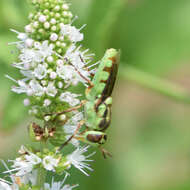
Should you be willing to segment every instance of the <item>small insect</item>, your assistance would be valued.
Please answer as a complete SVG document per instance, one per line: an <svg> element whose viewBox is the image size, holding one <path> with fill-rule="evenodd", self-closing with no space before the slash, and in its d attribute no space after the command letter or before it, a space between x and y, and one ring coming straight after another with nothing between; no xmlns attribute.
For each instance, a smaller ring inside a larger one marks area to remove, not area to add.
<svg viewBox="0 0 190 190"><path fill-rule="evenodd" d="M86 101L84 101L84 121L80 122L75 133L59 148L61 149L73 138L75 138L86 143L99 147L102 151L104 157L110 154L100 146L106 143L107 137L105 131L109 126L111 122L111 113L112 99L111 95L113 90L117 75L120 56L120 54L117 50L113 49L106 50L106 52L95 74L93 79L90 84L90 85L86 90L85 95L86 93ZM77 134L82 125L86 125L86 130L79 134Z"/></svg>

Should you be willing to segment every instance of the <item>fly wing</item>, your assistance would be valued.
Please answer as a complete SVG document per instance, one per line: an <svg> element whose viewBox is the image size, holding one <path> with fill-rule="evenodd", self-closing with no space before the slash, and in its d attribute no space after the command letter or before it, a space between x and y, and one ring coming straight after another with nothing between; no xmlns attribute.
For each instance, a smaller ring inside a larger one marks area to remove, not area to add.
<svg viewBox="0 0 190 190"><path fill-rule="evenodd" d="M102 100L100 101L103 101L112 94L112 93L116 79L117 74L118 70L119 61L120 57L120 52L114 49L111 49L107 50L98 68L92 81L93 85L87 91L86 96L88 100L94 100L98 98Z"/></svg>
<svg viewBox="0 0 190 190"><path fill-rule="evenodd" d="M118 71L119 61L119 55L121 54L117 53L112 56L108 57L109 61L110 59L112 63L112 66L110 67L106 67L105 66L104 71L109 73L109 76L107 80L101 82L104 82L105 84L104 91L103 89L101 100L102 98L102 102L103 101L112 94L113 90L115 84Z"/></svg>

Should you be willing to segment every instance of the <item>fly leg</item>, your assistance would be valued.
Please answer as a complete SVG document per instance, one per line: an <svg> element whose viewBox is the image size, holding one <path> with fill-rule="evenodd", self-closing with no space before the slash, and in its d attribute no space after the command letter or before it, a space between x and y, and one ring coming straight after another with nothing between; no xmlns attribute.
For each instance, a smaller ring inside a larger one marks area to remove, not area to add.
<svg viewBox="0 0 190 190"><path fill-rule="evenodd" d="M71 137L59 147L58 151L60 151L73 139L77 134L79 130L84 123L84 121L83 121L79 122L79 123L75 131Z"/></svg>
<svg viewBox="0 0 190 190"><path fill-rule="evenodd" d="M105 159L108 157L106 156L112 157L112 154L105 149L100 146L99 149L100 147L100 151L101 151L104 158Z"/></svg>

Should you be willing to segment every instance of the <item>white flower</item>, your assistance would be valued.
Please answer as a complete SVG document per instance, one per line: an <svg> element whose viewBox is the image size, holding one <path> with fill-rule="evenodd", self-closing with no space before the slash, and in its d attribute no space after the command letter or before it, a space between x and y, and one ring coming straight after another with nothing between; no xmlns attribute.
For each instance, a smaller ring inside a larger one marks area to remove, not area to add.
<svg viewBox="0 0 190 190"><path fill-rule="evenodd" d="M43 23L46 21L46 16L44 15L40 15L39 20L42 24Z"/></svg>
<svg viewBox="0 0 190 190"><path fill-rule="evenodd" d="M76 131L77 127L77 125L74 125L67 123L64 125L64 130L66 134L72 134Z"/></svg>
<svg viewBox="0 0 190 190"><path fill-rule="evenodd" d="M34 47L37 49L39 49L41 45L41 43L37 41L34 42Z"/></svg>
<svg viewBox="0 0 190 190"><path fill-rule="evenodd" d="M29 114L32 115L36 115L38 113L38 109L36 107L38 106L34 106L29 110Z"/></svg>
<svg viewBox="0 0 190 190"><path fill-rule="evenodd" d="M50 26L50 23L49 22L45 22L44 25L44 26L47 30Z"/></svg>
<svg viewBox="0 0 190 190"><path fill-rule="evenodd" d="M34 166L41 163L41 158L40 158L36 155L30 152L28 152L28 155L25 155L24 158L20 158L20 157L15 159L15 160L11 161L13 162L12 168L14 169L10 170L9 170L3 173L9 173L13 171L14 171L18 172L14 175L19 176L23 176L31 172L32 172Z"/></svg>
<svg viewBox="0 0 190 190"><path fill-rule="evenodd" d="M73 44L67 51L64 58L60 55L59 54L55 54L60 58L69 60L68 61L68 65L64 64L58 64L57 68L57 72L58 76L65 80L65 83L70 84L77 85L78 82L87 83L90 79L90 73L86 67L84 67L85 65L84 60L82 60L79 51L80 47L75 50L76 47Z"/></svg>
<svg viewBox="0 0 190 190"><path fill-rule="evenodd" d="M50 74L50 78L53 79L55 79L57 76L56 72L51 72Z"/></svg>
<svg viewBox="0 0 190 190"><path fill-rule="evenodd" d="M35 68L34 73L35 77L36 77L41 80L41 79L45 78L47 74L47 70L45 65L40 64Z"/></svg>
<svg viewBox="0 0 190 190"><path fill-rule="evenodd" d="M42 59L39 53L37 53L39 52L33 49L24 48L21 50L21 54L19 55L19 59L23 62L28 62L26 63L31 62L37 62L37 63L41 62Z"/></svg>
<svg viewBox="0 0 190 190"><path fill-rule="evenodd" d="M77 42L82 41L84 37L82 33L80 33L80 30L74 27L75 26L61 24L61 34L64 36L68 36L71 41L73 42Z"/></svg>
<svg viewBox="0 0 190 190"><path fill-rule="evenodd" d="M76 72L74 68L72 66L68 65L62 65L58 67L57 68L57 73L60 78L64 79L64 80L66 84L70 84L72 83L76 84L80 81L78 80L76 80Z"/></svg>
<svg viewBox="0 0 190 190"><path fill-rule="evenodd" d="M87 152L89 147L90 146L85 146L87 147L81 147L81 148L79 147L73 152L69 155L67 157L68 162L78 169L83 173L88 176L89 176L85 171L84 169L89 169L87 170L93 171L90 167L90 165L84 162L89 162L93 160L88 160L88 157L92 156L95 153L91 153L93 154L86 156L82 154L86 152Z"/></svg>
<svg viewBox="0 0 190 190"><path fill-rule="evenodd" d="M60 121L65 121L66 117L66 115L65 114L61 114L59 117Z"/></svg>
<svg viewBox="0 0 190 190"><path fill-rule="evenodd" d="M73 45L71 45L68 49L65 55L66 58L77 68L83 68L85 66L85 62L82 61L84 60L80 58L82 58L81 55L82 53L78 50L75 49L77 48Z"/></svg>
<svg viewBox="0 0 190 190"><path fill-rule="evenodd" d="M66 186L65 184L61 190L71 190L76 187L78 187L78 185L75 185L71 186L67 184Z"/></svg>
<svg viewBox="0 0 190 190"><path fill-rule="evenodd" d="M52 33L54 34L51 34L50 39L52 41L56 41L58 39L58 35L56 33Z"/></svg>
<svg viewBox="0 0 190 190"><path fill-rule="evenodd" d="M67 140L74 134L77 129L77 125L74 125L67 123L64 125L64 131L67 135L65 137ZM73 137L70 141L71 144L76 147L79 147L80 143L79 140L78 140L74 138Z"/></svg>
<svg viewBox="0 0 190 190"><path fill-rule="evenodd" d="M77 148L77 146L78 148L80 144L79 140L78 140L74 138L73 137L70 141L70 142L73 146ZM73 135L67 135L65 136L66 140L67 140Z"/></svg>
<svg viewBox="0 0 190 190"><path fill-rule="evenodd" d="M76 185L71 186L67 184L65 185L64 186L65 181L69 174L66 174L66 175L62 182L54 182L54 178L52 178L52 180L51 185L47 183L44 184L45 189L50 190L71 190L76 187L78 187L78 184Z"/></svg>
<svg viewBox="0 0 190 190"><path fill-rule="evenodd" d="M63 4L62 7L64 10L68 10L69 8L68 4Z"/></svg>
<svg viewBox="0 0 190 190"><path fill-rule="evenodd" d="M13 190L10 185L5 182L0 180L0 190Z"/></svg>
<svg viewBox="0 0 190 190"><path fill-rule="evenodd" d="M39 22L38 21L34 21L33 26L35 28L39 27Z"/></svg>
<svg viewBox="0 0 190 190"><path fill-rule="evenodd" d="M12 168L15 168L9 171L17 171L16 176L24 176L26 174L31 172L33 168L33 164L24 160L22 160L21 158L17 158L13 161L14 165L13 163Z"/></svg>
<svg viewBox="0 0 190 190"><path fill-rule="evenodd" d="M75 76L77 81L79 81L83 83L88 83L86 82L88 81L83 78L84 77L90 81L90 77L89 79L90 75L89 71L85 70L81 68L82 69L78 69L77 68L78 72L76 72L76 76ZM82 74L83 77L81 77Z"/></svg>
<svg viewBox="0 0 190 190"><path fill-rule="evenodd" d="M72 134L76 131L78 122L82 120L84 116L83 116L82 112L80 112L78 113L71 118L64 126L64 130L66 134Z"/></svg>
<svg viewBox="0 0 190 190"><path fill-rule="evenodd" d="M15 175L13 175L6 164L2 159L1 161L5 167L8 171L4 172L5 173L10 173L9 179L10 178L12 182L10 182L0 178L0 190L19 190L19 188L17 184L15 182Z"/></svg>
<svg viewBox="0 0 190 190"><path fill-rule="evenodd" d="M42 96L44 93L44 88L35 80L31 80L29 84L29 86L30 86L32 91L35 96Z"/></svg>
<svg viewBox="0 0 190 190"><path fill-rule="evenodd" d="M11 90L16 93L21 94L22 93L26 93L29 89L28 85L24 82L24 81L21 80L17 81L17 82L19 86L17 87L18 86L13 86Z"/></svg>
<svg viewBox="0 0 190 190"><path fill-rule="evenodd" d="M50 20L51 24L56 24L57 21L53 18Z"/></svg>
<svg viewBox="0 0 190 190"><path fill-rule="evenodd" d="M52 56L48 56L47 58L47 62L50 63L51 63L55 60L54 59Z"/></svg>
<svg viewBox="0 0 190 190"><path fill-rule="evenodd" d="M55 171L55 167L57 167L59 162L59 160L54 158L55 157L50 156L46 156L43 160L43 162L42 162L45 169L49 171Z"/></svg>
<svg viewBox="0 0 190 190"><path fill-rule="evenodd" d="M77 129L78 122L82 120L83 118L83 116L82 112L80 112L78 113L71 118L64 126L64 131L67 135L66 134L66 139L68 139L74 134ZM74 138L72 138L70 142L72 144L76 147L78 147L80 145L79 140L78 140Z"/></svg>
<svg viewBox="0 0 190 190"><path fill-rule="evenodd" d="M41 163L42 159L41 161L41 158L36 155L32 153L28 154L30 155L25 155L26 162L27 160L29 162L33 165L37 165L37 164Z"/></svg>
<svg viewBox="0 0 190 190"><path fill-rule="evenodd" d="M25 27L25 31L29 33L31 33L33 30L31 26L32 25L26 25Z"/></svg>
<svg viewBox="0 0 190 190"><path fill-rule="evenodd" d="M21 145L20 150L19 148L18 153L22 155L28 153L29 152L27 148L23 145Z"/></svg>
<svg viewBox="0 0 190 190"><path fill-rule="evenodd" d="M24 106L29 106L30 105L30 101L27 97L25 100L24 98L23 104L24 102Z"/></svg>
<svg viewBox="0 0 190 190"><path fill-rule="evenodd" d="M23 146L22 145L19 151L20 154L23 154L28 153L23 157L19 157L12 161L10 161L14 163L13 164L11 167L14 169L9 170L9 169L6 164L2 161L7 170L3 173L9 173L12 175L10 176L13 182L14 182L13 177L11 176L13 176L12 172L15 171L16 171L15 177L22 177L27 174L31 172L32 172L34 166L40 164L42 160L36 155L31 152L30 152Z"/></svg>
<svg viewBox="0 0 190 190"><path fill-rule="evenodd" d="M47 86L48 81L44 80L41 80L41 84L44 86Z"/></svg>
<svg viewBox="0 0 190 190"><path fill-rule="evenodd" d="M47 107L48 106L51 104L51 100L47 99L45 99L44 102L43 106Z"/></svg>
<svg viewBox="0 0 190 190"><path fill-rule="evenodd" d="M32 62L39 63L44 61L46 57L51 56L53 52L53 47L52 45L48 45L48 41L43 41L42 44L38 43L39 42L34 42L34 46L36 49L27 48L24 46L20 46L21 50L21 54L19 55L19 59L23 62Z"/></svg>
<svg viewBox="0 0 190 190"><path fill-rule="evenodd" d="M31 39L29 38L25 40L25 43L26 47L30 47L29 48L33 46L33 42L35 42Z"/></svg>
<svg viewBox="0 0 190 190"><path fill-rule="evenodd" d="M63 88L63 84L60 80L58 83L58 88Z"/></svg>
<svg viewBox="0 0 190 190"><path fill-rule="evenodd" d="M89 72L82 69L78 69L77 68L78 72L76 70L73 66L69 65L61 65L57 67L57 73L60 78L64 79L64 80L66 84L71 84L76 85L79 83L77 82L87 83L87 81L82 77L81 76L81 75L89 79L90 80L89 78L90 74ZM80 75L79 73L80 71Z"/></svg>
<svg viewBox="0 0 190 190"><path fill-rule="evenodd" d="M41 45L38 47L40 55L41 54L43 58L43 60L47 57L52 55L53 51L53 47L50 43L50 45L48 45L48 40L44 41L43 41Z"/></svg>
<svg viewBox="0 0 190 190"><path fill-rule="evenodd" d="M74 124L76 124L84 118L83 114L84 113L80 112L76 114L71 118L71 122Z"/></svg>
<svg viewBox="0 0 190 190"><path fill-rule="evenodd" d="M19 190L19 186L17 185L13 176L8 176L11 178L12 182L12 183L8 181L6 181L2 179L0 179L0 190Z"/></svg>
<svg viewBox="0 0 190 190"><path fill-rule="evenodd" d="M19 186L16 183L16 182L18 179L20 183L23 184L29 184L30 181L33 186L36 185L37 179L37 170L35 170L33 171L32 172L20 177L17 177L13 175L8 176L11 178L12 182L6 181L2 179L0 179L0 190L19 190Z"/></svg>
<svg viewBox="0 0 190 190"><path fill-rule="evenodd" d="M18 38L20 40L25 41L28 37L29 36L25 33L18 33L17 39Z"/></svg>
<svg viewBox="0 0 190 190"><path fill-rule="evenodd" d="M46 116L45 115L44 120L48 122L51 118L51 116Z"/></svg>
<svg viewBox="0 0 190 190"><path fill-rule="evenodd" d="M24 70L20 70L20 72L21 72L23 76L25 76L27 80L30 79L34 78L33 72L29 70L28 71Z"/></svg>
<svg viewBox="0 0 190 190"><path fill-rule="evenodd" d="M63 186L62 182L53 182L51 185L51 187L49 184L45 183L45 189L50 190L71 190L76 187L78 187L78 185L71 186L67 184Z"/></svg>
<svg viewBox="0 0 190 190"><path fill-rule="evenodd" d="M37 21L36 20L33 24L33 27L36 28L39 26L39 22Z"/></svg>
<svg viewBox="0 0 190 190"><path fill-rule="evenodd" d="M72 66L68 65L61 65L57 67L57 73L60 78L64 79L65 83L70 83L71 80L72 82L73 75L75 72L74 68Z"/></svg>
<svg viewBox="0 0 190 190"><path fill-rule="evenodd" d="M57 91L56 87L55 87L53 82L50 82L46 88L46 94L52 97L55 97L57 93Z"/></svg>
<svg viewBox="0 0 190 190"><path fill-rule="evenodd" d="M11 65L14 67L24 71L28 70L30 67L30 62L17 62L19 63L15 62Z"/></svg>
<svg viewBox="0 0 190 190"><path fill-rule="evenodd" d="M76 98L82 95L80 95L68 92L64 92L66 93L62 93L59 98L61 101L69 103L69 105L73 106L77 106L75 105L80 104L80 100Z"/></svg>
<svg viewBox="0 0 190 190"><path fill-rule="evenodd" d="M62 66L64 62L62 61L64 60L58 59L56 62L58 66Z"/></svg>
<svg viewBox="0 0 190 190"><path fill-rule="evenodd" d="M24 43L28 40L28 35L26 33L22 33L17 31L13 29L11 29L11 31L16 33L17 35L17 37L20 41L21 39L21 41L9 43L10 44L16 44L19 49L25 48L23 47L29 43L25 43L27 44Z"/></svg>
<svg viewBox="0 0 190 190"><path fill-rule="evenodd" d="M38 174L37 168L36 170L34 170L30 173L28 173L21 177L20 178L22 184L29 184L30 181L33 186L37 184L37 180Z"/></svg>

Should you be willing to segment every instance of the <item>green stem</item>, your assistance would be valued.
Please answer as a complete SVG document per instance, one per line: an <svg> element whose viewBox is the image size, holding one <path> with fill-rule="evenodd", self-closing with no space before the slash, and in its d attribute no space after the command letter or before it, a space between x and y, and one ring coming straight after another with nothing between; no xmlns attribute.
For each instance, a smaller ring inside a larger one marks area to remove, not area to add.
<svg viewBox="0 0 190 190"><path fill-rule="evenodd" d="M40 190L44 190L44 186L46 174L46 172L41 166L38 171L38 177L37 182L37 186L41 188Z"/></svg>
<svg viewBox="0 0 190 190"><path fill-rule="evenodd" d="M44 185L46 177L46 170L42 167L41 166L38 170L38 173L37 186L41 188L40 190L44 190ZM46 146L46 141L41 141L40 146L40 150L42 154L44 150L44 149Z"/></svg>
<svg viewBox="0 0 190 190"><path fill-rule="evenodd" d="M121 11L125 6L126 1L122 0L110 0L108 4L107 12L105 12L105 15L102 15L102 19L98 27L96 32L97 36L97 37L93 39L95 39L94 43L97 51L99 52L97 53L101 55L101 54L105 49L107 47L110 40L112 34L114 30L114 28L117 24L117 21L119 17L119 15ZM97 40L98 39L100 40Z"/></svg>
<svg viewBox="0 0 190 190"><path fill-rule="evenodd" d="M178 85L168 81L152 75L145 72L139 70L131 66L127 66L120 68L120 74L121 78L132 81L142 86L150 89L161 94L170 98L176 101L183 102L181 103L189 104L190 102L190 92L186 90L186 89L179 86Z"/></svg>

